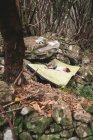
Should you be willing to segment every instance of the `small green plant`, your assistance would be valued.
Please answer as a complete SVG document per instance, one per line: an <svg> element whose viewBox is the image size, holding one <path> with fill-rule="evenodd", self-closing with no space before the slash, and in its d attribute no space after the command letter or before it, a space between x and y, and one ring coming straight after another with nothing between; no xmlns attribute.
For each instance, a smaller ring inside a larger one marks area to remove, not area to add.
<svg viewBox="0 0 93 140"><path fill-rule="evenodd" d="M79 94L80 95L90 100L93 100L93 86L87 86L82 89L77 89L77 90Z"/></svg>

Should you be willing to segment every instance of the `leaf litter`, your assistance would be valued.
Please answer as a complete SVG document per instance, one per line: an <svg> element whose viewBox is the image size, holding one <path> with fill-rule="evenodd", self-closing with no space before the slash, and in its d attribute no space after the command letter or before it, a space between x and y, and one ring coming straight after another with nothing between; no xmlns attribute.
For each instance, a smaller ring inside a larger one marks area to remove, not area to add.
<svg viewBox="0 0 93 140"><path fill-rule="evenodd" d="M41 115L43 115L51 117L52 113L53 105L57 103L60 98L60 101L65 101L68 105L70 109L72 112L80 109L85 106L89 106L93 105L93 101L91 101L83 97L79 96L74 93L71 93L65 92L56 88L51 87L51 85L49 84L43 84L38 82L32 81L34 80L29 80L28 84L22 87L17 87L15 91L16 99L15 97L15 102L17 102L21 105L24 106L28 106L32 108L33 110L37 112Z"/></svg>

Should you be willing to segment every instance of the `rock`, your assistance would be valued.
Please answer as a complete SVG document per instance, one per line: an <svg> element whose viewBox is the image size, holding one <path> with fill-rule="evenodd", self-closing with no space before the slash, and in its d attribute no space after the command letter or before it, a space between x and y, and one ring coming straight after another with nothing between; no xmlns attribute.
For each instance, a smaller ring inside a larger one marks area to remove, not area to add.
<svg viewBox="0 0 93 140"><path fill-rule="evenodd" d="M21 115L24 115L22 116L29 114L31 110L31 108L26 106L27 107L22 108L21 113L20 111Z"/></svg>
<svg viewBox="0 0 93 140"><path fill-rule="evenodd" d="M50 125L50 132L52 133L56 133L61 131L62 129L63 128L59 125L55 123L54 123Z"/></svg>
<svg viewBox="0 0 93 140"><path fill-rule="evenodd" d="M2 57L0 57L0 64L3 65L4 65L4 58Z"/></svg>
<svg viewBox="0 0 93 140"><path fill-rule="evenodd" d="M4 66L2 65L0 65L0 75L4 74Z"/></svg>
<svg viewBox="0 0 93 140"><path fill-rule="evenodd" d="M63 138L67 138L72 137L74 130L75 129L70 129L68 130L62 130L60 134L61 137Z"/></svg>
<svg viewBox="0 0 93 140"><path fill-rule="evenodd" d="M80 55L79 56L80 52L80 47L77 45L69 45L64 48L63 47L61 48L63 52L63 54L69 58L70 59L70 63L76 65L74 64L78 64L79 63Z"/></svg>
<svg viewBox="0 0 93 140"><path fill-rule="evenodd" d="M22 132L19 136L19 139L22 140L33 140L30 134L31 133L26 132Z"/></svg>
<svg viewBox="0 0 93 140"><path fill-rule="evenodd" d="M80 123L80 124L75 130L78 136L78 137L83 138L87 137L92 135L92 132L88 125L84 123Z"/></svg>
<svg viewBox="0 0 93 140"><path fill-rule="evenodd" d="M90 62L90 58L88 56L84 56L83 58L82 56L82 64L89 64Z"/></svg>
<svg viewBox="0 0 93 140"><path fill-rule="evenodd" d="M38 115L40 114L35 113L32 115L30 115L26 117L25 121L26 127L28 130L28 131L33 132L37 134L42 134L47 128L47 126L48 128L51 122L52 122L52 118L50 118L43 116Z"/></svg>
<svg viewBox="0 0 93 140"><path fill-rule="evenodd" d="M46 44L46 38L45 38L41 36L42 37L37 38L36 41L37 44L42 45Z"/></svg>
<svg viewBox="0 0 93 140"><path fill-rule="evenodd" d="M12 132L11 129L7 129L4 134L4 139L2 140L13 140Z"/></svg>
<svg viewBox="0 0 93 140"><path fill-rule="evenodd" d="M79 138L77 137L72 137L67 140L79 140Z"/></svg>
<svg viewBox="0 0 93 140"><path fill-rule="evenodd" d="M92 118L92 116L90 114L83 110L76 110L78 111L74 112L74 118L75 120L87 123L91 122Z"/></svg>
<svg viewBox="0 0 93 140"><path fill-rule="evenodd" d="M41 61L39 60L44 60L54 57L59 51L60 44L59 41L55 40L51 41L53 40L49 41L47 41L47 39L43 37L38 37L40 38L34 37L36 38L29 37L28 39L28 37L24 39L25 43L27 47L27 50L25 54L26 59L31 60L36 60Z"/></svg>
<svg viewBox="0 0 93 140"><path fill-rule="evenodd" d="M61 61L67 64L70 64L70 62L69 58L64 56L61 54L57 54L57 57L56 58Z"/></svg>
<svg viewBox="0 0 93 140"><path fill-rule="evenodd" d="M90 64L84 65L82 65L79 71L80 71L81 77L82 78L83 76L83 78L86 83L86 85L91 85L91 84L93 80L93 64L91 62Z"/></svg>
<svg viewBox="0 0 93 140"><path fill-rule="evenodd" d="M72 121L72 117L71 112L67 104L63 101L60 101L60 100L55 104L53 106L53 111L52 116L56 123L59 124L60 124L64 127L72 128L73 126Z"/></svg>
<svg viewBox="0 0 93 140"><path fill-rule="evenodd" d="M52 134L50 135L44 135L38 138L40 139L37 140L64 140L60 138L60 135L56 134Z"/></svg>
<svg viewBox="0 0 93 140"><path fill-rule="evenodd" d="M11 102L14 98L14 90L13 86L9 85L6 85L8 84L3 81L0 81L0 104L5 104Z"/></svg>

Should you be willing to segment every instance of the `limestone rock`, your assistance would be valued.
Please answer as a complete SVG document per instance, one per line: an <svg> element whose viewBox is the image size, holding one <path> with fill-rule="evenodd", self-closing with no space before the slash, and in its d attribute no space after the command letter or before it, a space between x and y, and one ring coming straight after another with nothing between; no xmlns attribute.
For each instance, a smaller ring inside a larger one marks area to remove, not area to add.
<svg viewBox="0 0 93 140"><path fill-rule="evenodd" d="M6 85L8 84L3 81L0 81L0 104L4 104L8 103L12 101L14 97L14 90L13 86L9 85Z"/></svg>
<svg viewBox="0 0 93 140"><path fill-rule="evenodd" d="M83 138L87 137L92 135L92 132L88 125L84 123L80 123L80 125L75 129L78 136L78 137Z"/></svg>
<svg viewBox="0 0 93 140"><path fill-rule="evenodd" d="M79 138L77 137L72 137L67 140L79 140Z"/></svg>
<svg viewBox="0 0 93 140"><path fill-rule="evenodd" d="M4 134L4 140L13 140L13 137L11 129L7 129Z"/></svg>
<svg viewBox="0 0 93 140"><path fill-rule="evenodd" d="M60 138L60 135L56 134L52 134L50 135L45 135L41 136L38 140L64 140Z"/></svg>
<svg viewBox="0 0 93 140"><path fill-rule="evenodd" d="M26 132L22 132L19 136L20 140L33 140L30 134L31 133Z"/></svg>
<svg viewBox="0 0 93 140"><path fill-rule="evenodd" d="M62 130L62 132L60 134L62 138L67 138L72 137L74 129L71 129L67 130Z"/></svg>
<svg viewBox="0 0 93 140"><path fill-rule="evenodd" d="M73 125L72 124L72 117L71 112L67 104L63 101L60 102L60 100L58 103L54 104L53 109L53 111L52 116L56 123L59 124L60 124L64 127L70 127L70 129Z"/></svg>
<svg viewBox="0 0 93 140"><path fill-rule="evenodd" d="M82 59L82 64L89 64L90 62L90 58L88 56L84 56Z"/></svg>
<svg viewBox="0 0 93 140"><path fill-rule="evenodd" d="M30 114L29 113L31 110L31 108L26 106L27 107L22 108L21 113L20 111L21 115L25 116L24 115Z"/></svg>
<svg viewBox="0 0 93 140"><path fill-rule="evenodd" d="M63 128L59 125L55 123L54 123L50 125L50 132L52 133L56 133L61 131L62 129Z"/></svg>
<svg viewBox="0 0 93 140"><path fill-rule="evenodd" d="M36 113L35 115L35 113L32 115L27 116L25 120L26 126L27 129L31 132L37 133L38 134L42 134L45 130L48 126L49 128L50 123L52 122L52 118L49 118L44 116L40 116L40 115Z"/></svg>
<svg viewBox="0 0 93 140"><path fill-rule="evenodd" d="M69 58L72 65L73 64L78 64L79 63L80 55L79 56L80 52L80 47L77 45L70 45L66 46L63 50L63 47L61 48L63 52L63 54Z"/></svg>
<svg viewBox="0 0 93 140"><path fill-rule="evenodd" d="M92 116L90 114L83 110L77 110L74 114L74 118L75 120L87 123L91 122L92 118Z"/></svg>

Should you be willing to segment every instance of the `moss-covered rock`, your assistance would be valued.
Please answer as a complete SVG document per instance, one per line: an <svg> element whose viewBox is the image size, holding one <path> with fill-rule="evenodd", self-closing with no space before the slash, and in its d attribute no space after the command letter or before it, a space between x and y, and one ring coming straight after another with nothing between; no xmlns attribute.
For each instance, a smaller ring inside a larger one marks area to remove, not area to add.
<svg viewBox="0 0 93 140"><path fill-rule="evenodd" d="M60 134L61 137L64 138L68 138L73 136L73 133L74 129L70 129L68 130L63 130Z"/></svg>
<svg viewBox="0 0 93 140"><path fill-rule="evenodd" d="M31 133L26 132L22 132L19 136L19 139L22 140L33 140L30 134Z"/></svg>
<svg viewBox="0 0 93 140"><path fill-rule="evenodd" d="M57 134L52 134L50 135L44 135L38 138L40 139L37 140L65 140L59 137L61 136Z"/></svg>
<svg viewBox="0 0 93 140"><path fill-rule="evenodd" d="M52 118L47 117L38 115L39 114L35 113L32 115L28 115L30 116L26 117L25 121L26 127L28 130L34 133L41 134L44 132L47 127L49 127L50 123L52 122Z"/></svg>
<svg viewBox="0 0 93 140"><path fill-rule="evenodd" d="M56 123L62 125L63 127L72 128L73 127L72 120L72 115L70 110L68 106L65 102L62 101L57 104L53 106L53 111L52 116Z"/></svg>
<svg viewBox="0 0 93 140"><path fill-rule="evenodd" d="M66 140L81 140L77 137L72 137L68 139Z"/></svg>
<svg viewBox="0 0 93 140"><path fill-rule="evenodd" d="M54 123L50 125L50 132L52 133L56 133L62 131L62 127L59 125L55 123Z"/></svg>
<svg viewBox="0 0 93 140"><path fill-rule="evenodd" d="M76 132L78 136L78 137L83 138L89 137L89 136L93 135L93 134L90 128L87 124L83 123L79 123L81 124L76 128Z"/></svg>

